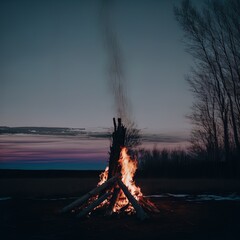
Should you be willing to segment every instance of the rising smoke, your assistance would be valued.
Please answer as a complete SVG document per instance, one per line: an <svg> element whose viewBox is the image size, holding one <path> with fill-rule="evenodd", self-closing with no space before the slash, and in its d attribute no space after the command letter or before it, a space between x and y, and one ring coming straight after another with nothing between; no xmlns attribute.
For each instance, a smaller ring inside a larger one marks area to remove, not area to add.
<svg viewBox="0 0 240 240"><path fill-rule="evenodd" d="M104 39L104 45L107 53L108 59L108 84L111 94L113 95L114 105L117 116L121 118L123 123L127 127L126 146L130 147L138 145L140 142L139 130L137 128L135 123L132 119L131 112L131 106L129 98L127 94L127 80L124 74L124 63L121 50L120 45L118 41L116 32L114 31L112 13L113 13L112 9L113 1L109 0L102 0L101 4L100 13L100 21Z"/></svg>
<svg viewBox="0 0 240 240"><path fill-rule="evenodd" d="M100 18L101 25L104 38L104 45L107 53L108 61L108 84L110 92L113 96L114 102L114 106L116 111L117 117L122 118L123 122L127 123L130 121L131 123L130 110L130 103L129 99L127 95L127 81L124 75L124 67L121 49L118 41L116 32L114 31L112 15L112 7L113 1L107 0L103 0L101 5Z"/></svg>

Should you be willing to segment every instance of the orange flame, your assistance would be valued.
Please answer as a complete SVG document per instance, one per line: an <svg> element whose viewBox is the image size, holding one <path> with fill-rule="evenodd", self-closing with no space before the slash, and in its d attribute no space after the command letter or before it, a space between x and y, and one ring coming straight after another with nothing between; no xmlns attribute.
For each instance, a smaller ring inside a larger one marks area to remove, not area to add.
<svg viewBox="0 0 240 240"><path fill-rule="evenodd" d="M125 147L123 148L122 148L118 162L121 167L121 178L122 182L126 185L128 189L135 198L137 201L142 196L141 189L135 185L135 183L133 180L133 178L137 169L137 160L135 159L131 159L127 152L127 148ZM123 207L127 207L125 209L126 212L133 212L134 210L133 206L130 204L127 198L124 194L122 190L121 190L118 196L118 198L113 209L114 212L119 212ZM100 181L98 184L98 186L102 184L107 180L108 174L108 167L107 167L104 172L100 174Z"/></svg>
<svg viewBox="0 0 240 240"><path fill-rule="evenodd" d="M106 170L99 175L100 179L100 180L97 186L99 186L103 184L107 179L108 177L108 173L109 167L108 166L104 169Z"/></svg>

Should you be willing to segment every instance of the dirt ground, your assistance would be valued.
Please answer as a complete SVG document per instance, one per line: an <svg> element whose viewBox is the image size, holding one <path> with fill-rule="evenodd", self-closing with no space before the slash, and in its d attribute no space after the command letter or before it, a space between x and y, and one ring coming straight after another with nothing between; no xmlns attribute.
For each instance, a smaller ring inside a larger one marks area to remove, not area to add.
<svg viewBox="0 0 240 240"><path fill-rule="evenodd" d="M59 214L59 210L73 200L71 199L62 200L60 199L28 199L14 198L0 201L0 236L2 240L21 239L28 240L82 239L145 239L185 239L209 240L218 239L234 240L240 239L240 201L216 201L190 202L180 199L172 198L152 199L160 210L160 214L151 214L149 219L142 222L135 218L137 216L113 216L109 218L105 217L99 213L94 214L90 217L83 219L79 219L74 215L63 215Z"/></svg>
<svg viewBox="0 0 240 240"><path fill-rule="evenodd" d="M203 200L191 201L191 196L196 196L196 194L208 194L219 193L224 195L235 194L240 199L240 180L208 179L140 179L136 182L141 188L144 195L161 194L165 196L150 199L160 208L160 214L150 214L149 219L142 222L135 218L137 216L118 216L106 217L100 212L93 214L89 217L83 219L79 219L74 215L59 214L60 210L74 200L74 197L80 196L95 187L98 181L98 177L64 178L38 178L34 177L30 178L26 177L22 178L1 178L0 180L0 239L7 240L64 240L78 239L80 240L109 239L114 240L141 239L148 240L153 239L166 240L181 239L212 240L217 239L236 240L240 239L240 200L234 201L221 199L221 201L213 200L201 201ZM174 197L174 194L165 195L162 193L175 193L188 194L188 198L182 197Z"/></svg>

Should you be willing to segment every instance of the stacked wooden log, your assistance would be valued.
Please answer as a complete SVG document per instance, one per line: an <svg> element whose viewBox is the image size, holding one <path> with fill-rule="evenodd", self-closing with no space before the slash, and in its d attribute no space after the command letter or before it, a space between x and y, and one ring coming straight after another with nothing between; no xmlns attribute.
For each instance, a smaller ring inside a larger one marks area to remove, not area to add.
<svg viewBox="0 0 240 240"><path fill-rule="evenodd" d="M82 217L86 215L92 211L99 206L102 202L106 200L109 202L108 206L106 210L106 215L112 215L115 204L118 198L121 190L127 198L130 204L132 205L136 212L137 217L141 220L148 218L147 213L142 209L153 212L159 212L155 205L148 200L141 197L138 202L130 192L125 184L121 180L121 167L119 164L120 153L125 144L126 128L123 126L120 117L118 120L118 125L116 124L115 117L113 120L114 127L114 131L112 135L112 143L110 149L110 151L108 177L107 181L102 184L67 206L62 209L61 212L64 213L72 210L77 208L81 209L77 216Z"/></svg>

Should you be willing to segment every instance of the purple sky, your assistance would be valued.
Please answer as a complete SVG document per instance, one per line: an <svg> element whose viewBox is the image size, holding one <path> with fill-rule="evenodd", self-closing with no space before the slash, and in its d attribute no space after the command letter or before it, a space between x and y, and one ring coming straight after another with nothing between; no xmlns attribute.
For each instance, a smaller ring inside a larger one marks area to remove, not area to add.
<svg viewBox="0 0 240 240"><path fill-rule="evenodd" d="M18 134L20 135L4 135L0 136L0 168L46 169L95 169L103 168L106 164L109 142L107 139L86 139L77 137L57 136L39 136Z"/></svg>
<svg viewBox="0 0 240 240"><path fill-rule="evenodd" d="M109 147L110 143L109 139L97 137L65 136L53 136L18 134L13 135L0 135L0 169L76 169L104 169L107 165ZM169 148L167 149L183 147L184 148L187 144L186 139L166 136L162 135L156 136L150 135L146 135L144 139L141 147L145 147L147 149L153 149L153 147L162 148Z"/></svg>

